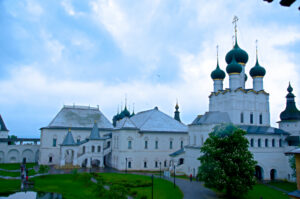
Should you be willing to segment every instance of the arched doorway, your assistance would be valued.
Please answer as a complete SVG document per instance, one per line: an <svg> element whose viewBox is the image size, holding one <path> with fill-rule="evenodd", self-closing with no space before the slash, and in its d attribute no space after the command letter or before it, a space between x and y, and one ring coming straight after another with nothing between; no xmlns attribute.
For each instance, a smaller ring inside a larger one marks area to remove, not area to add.
<svg viewBox="0 0 300 199"><path fill-rule="evenodd" d="M271 181L276 180L277 174L277 173L276 169L271 169L270 174L270 179L273 180Z"/></svg>
<svg viewBox="0 0 300 199"><path fill-rule="evenodd" d="M84 159L84 160L81 165L81 167L86 167L87 165L88 159Z"/></svg>
<svg viewBox="0 0 300 199"><path fill-rule="evenodd" d="M94 159L94 161L93 159L91 163L92 167L98 167L96 168L100 167L100 160L96 159Z"/></svg>
<svg viewBox="0 0 300 199"><path fill-rule="evenodd" d="M258 180L263 180L263 168L257 165L256 167L255 165L255 175Z"/></svg>
<svg viewBox="0 0 300 199"><path fill-rule="evenodd" d="M65 160L66 164L72 164L73 163L74 155L74 150L70 149L67 149L65 152Z"/></svg>

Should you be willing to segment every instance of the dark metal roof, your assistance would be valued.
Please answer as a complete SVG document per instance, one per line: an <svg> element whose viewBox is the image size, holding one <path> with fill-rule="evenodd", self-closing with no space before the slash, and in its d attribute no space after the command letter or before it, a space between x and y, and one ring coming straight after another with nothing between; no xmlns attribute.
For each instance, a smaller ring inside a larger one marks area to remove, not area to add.
<svg viewBox="0 0 300 199"><path fill-rule="evenodd" d="M185 153L184 148L182 148L180 149L169 155L169 156L174 157L182 154Z"/></svg>
<svg viewBox="0 0 300 199"><path fill-rule="evenodd" d="M3 120L1 114L0 116L0 131L8 131L8 129L7 129L5 124Z"/></svg>
<svg viewBox="0 0 300 199"><path fill-rule="evenodd" d="M238 127L239 127L247 132L247 134L267 134L265 135L272 134L285 135L289 135L289 133L280 129L268 126L259 126L243 125L238 125Z"/></svg>
<svg viewBox="0 0 300 199"><path fill-rule="evenodd" d="M65 146L69 146L76 145L76 144L72 135L71 131L69 130L65 138L64 139L62 144L60 145Z"/></svg>
<svg viewBox="0 0 300 199"><path fill-rule="evenodd" d="M209 124L214 124L229 123L231 122L230 118L228 114L229 113L217 111L209 111L211 112L207 112L203 115L198 115L194 120L191 125Z"/></svg>
<svg viewBox="0 0 300 199"><path fill-rule="evenodd" d="M35 141L33 142L37 141L41 141L40 140L39 138L0 138L0 142L8 142L13 141L14 142L18 141L16 142L21 141Z"/></svg>

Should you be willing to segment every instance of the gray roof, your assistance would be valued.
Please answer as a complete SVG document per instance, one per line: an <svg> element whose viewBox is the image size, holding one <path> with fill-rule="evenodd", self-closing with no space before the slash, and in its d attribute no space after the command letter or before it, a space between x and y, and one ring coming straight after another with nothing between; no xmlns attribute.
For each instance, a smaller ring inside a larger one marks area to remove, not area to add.
<svg viewBox="0 0 300 199"><path fill-rule="evenodd" d="M119 121L117 121L116 126L117 130L118 128L121 129L138 129L137 127L132 121L129 117L125 117Z"/></svg>
<svg viewBox="0 0 300 199"><path fill-rule="evenodd" d="M90 134L89 139L94 140L100 139L99 130L96 122L95 122L92 130Z"/></svg>
<svg viewBox="0 0 300 199"><path fill-rule="evenodd" d="M8 129L7 129L5 124L3 120L1 114L0 116L0 131L8 131Z"/></svg>
<svg viewBox="0 0 300 199"><path fill-rule="evenodd" d="M182 148L180 149L169 155L169 156L174 157L175 157L184 153L185 153L184 148Z"/></svg>
<svg viewBox="0 0 300 199"><path fill-rule="evenodd" d="M272 134L285 135L289 135L289 133L280 129L268 126L261 126L245 125L238 125L238 127L239 127L247 132L247 134Z"/></svg>
<svg viewBox="0 0 300 199"><path fill-rule="evenodd" d="M134 123L136 127L140 129L141 132L154 132L183 133L187 133L188 129L186 125L178 121L166 114L162 112L156 107L152 109L146 111L140 112L131 117L130 120Z"/></svg>
<svg viewBox="0 0 300 199"><path fill-rule="evenodd" d="M113 129L113 127L109 120L106 118L98 108L86 106L64 106L46 128L52 128L56 129L56 128L60 129L62 128L83 129L92 129L94 122L96 121L100 129Z"/></svg>
<svg viewBox="0 0 300 199"><path fill-rule="evenodd" d="M67 146L76 145L76 144L72 135L71 131L69 130L66 136L63 141L62 146Z"/></svg>
<svg viewBox="0 0 300 199"><path fill-rule="evenodd" d="M209 124L215 124L226 123L230 123L231 121L229 116L228 113L224 112L216 111L209 111L211 112L207 112L203 115L198 115L191 124L192 125Z"/></svg>

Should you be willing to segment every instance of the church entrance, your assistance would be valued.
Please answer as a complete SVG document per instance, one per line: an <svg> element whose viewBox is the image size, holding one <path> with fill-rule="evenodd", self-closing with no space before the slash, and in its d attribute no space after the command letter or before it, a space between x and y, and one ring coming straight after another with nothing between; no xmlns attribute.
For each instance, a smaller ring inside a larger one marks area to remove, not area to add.
<svg viewBox="0 0 300 199"><path fill-rule="evenodd" d="M94 159L94 161L93 159L91 163L92 167L96 168L100 167L100 160L96 159Z"/></svg>
<svg viewBox="0 0 300 199"><path fill-rule="evenodd" d="M263 171L262 167L261 167L257 165L256 167L255 165L255 175L258 180L263 180Z"/></svg>
<svg viewBox="0 0 300 199"><path fill-rule="evenodd" d="M272 181L276 179L277 171L275 169L271 169L270 174L270 178Z"/></svg>

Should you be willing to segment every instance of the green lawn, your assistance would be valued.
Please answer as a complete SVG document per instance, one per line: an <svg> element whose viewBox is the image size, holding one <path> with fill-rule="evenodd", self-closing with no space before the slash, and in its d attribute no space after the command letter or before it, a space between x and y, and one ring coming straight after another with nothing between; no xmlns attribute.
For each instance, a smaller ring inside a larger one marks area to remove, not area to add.
<svg viewBox="0 0 300 199"><path fill-rule="evenodd" d="M290 192L297 190L297 185L296 183L288 182L278 181L280 182L270 182L269 184L284 190Z"/></svg>
<svg viewBox="0 0 300 199"><path fill-rule="evenodd" d="M8 170L16 170L20 169L20 163L4 163L6 164L2 163L4 164L0 164L0 168ZM36 165L38 164L35 163L27 163L26 166L28 168L32 168Z"/></svg>
<svg viewBox="0 0 300 199"><path fill-rule="evenodd" d="M258 199L262 197L264 199L289 199L289 197L284 193L280 191L278 191L267 186L262 184L256 184L253 188L253 190L251 190L245 195L244 199Z"/></svg>
<svg viewBox="0 0 300 199"><path fill-rule="evenodd" d="M10 180L0 179L0 193L3 194L7 194L12 193L16 191L20 190L21 183L20 180Z"/></svg>
<svg viewBox="0 0 300 199"><path fill-rule="evenodd" d="M145 196L149 199L151 198L151 177L147 176L138 175L130 174L108 173L100 173L102 174L97 174L103 177L105 182L108 184L117 184L129 188L129 193L135 193L136 198L141 198L142 196L146 197ZM154 198L164 199L168 199L170 198L175 199L179 199L183 198L183 194L182 193L178 187L174 188L172 183L166 180L158 178L154 178Z"/></svg>

